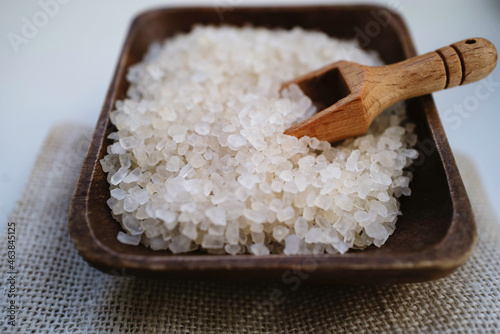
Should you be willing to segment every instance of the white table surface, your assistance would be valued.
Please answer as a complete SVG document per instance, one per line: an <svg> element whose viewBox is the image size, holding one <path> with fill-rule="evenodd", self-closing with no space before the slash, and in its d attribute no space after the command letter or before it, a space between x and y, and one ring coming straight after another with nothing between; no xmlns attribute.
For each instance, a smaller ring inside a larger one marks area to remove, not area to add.
<svg viewBox="0 0 500 334"><path fill-rule="evenodd" d="M191 1L119 0L98 1L66 0L31 0L27 1L5 0L0 5L0 227L2 231L28 180L29 174L44 139L54 124L64 121L78 122L90 127L95 126L123 42L133 17L140 12L151 7L181 5L221 6L225 9L247 5L334 4L340 1L260 1L226 0ZM475 164L482 179L492 205L500 218L500 177L498 172L500 132L500 65L490 77L489 84L475 83L434 94L434 98L453 152L467 155ZM494 0L473 1L461 0L391 0L369 1L363 3L376 3L398 10L406 21L418 52L424 53L469 37L486 37L500 49L500 1ZM15 48L9 39L10 32L22 37L25 20L33 22L34 15L43 25L36 32L24 30L27 38ZM43 23L43 5L58 1L58 7L48 7L52 15ZM464 112L462 116L458 111L460 107Z"/></svg>

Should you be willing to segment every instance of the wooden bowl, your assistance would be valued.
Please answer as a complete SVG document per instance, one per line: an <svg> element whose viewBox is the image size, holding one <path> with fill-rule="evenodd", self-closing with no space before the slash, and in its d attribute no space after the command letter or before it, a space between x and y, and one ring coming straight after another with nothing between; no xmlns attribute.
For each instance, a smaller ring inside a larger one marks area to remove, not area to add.
<svg viewBox="0 0 500 334"><path fill-rule="evenodd" d="M165 251L153 251L143 246L132 246L119 243L115 237L122 227L111 217L106 201L109 197L109 185L99 163L111 141L106 136L115 129L109 120L109 114L117 100L125 98L128 84L125 78L128 66L141 61L151 42L163 40L180 32L188 32L194 24L231 25L241 26L249 23L255 26L290 28L297 26L321 31L338 38L358 38L363 47L376 50L386 63L392 63L417 55L407 29L400 16L383 7L371 6L318 6L314 7L249 8L175 8L152 10L139 15L133 22L126 40L86 157L70 210L69 226L72 239L81 256L95 267L105 272L150 277L174 277L263 279L287 282L299 279L309 282L344 283L397 283L427 281L445 276L464 263L471 254L477 239L474 220L469 201L433 101L430 95L407 101L409 119L415 123L419 141L416 147L421 156L412 167L414 178L411 184L412 196L401 199L401 212L395 232L381 248L371 247L363 251L351 251L343 255L299 255L295 256L277 255L260 256L248 255L210 255L200 252L178 255Z"/></svg>

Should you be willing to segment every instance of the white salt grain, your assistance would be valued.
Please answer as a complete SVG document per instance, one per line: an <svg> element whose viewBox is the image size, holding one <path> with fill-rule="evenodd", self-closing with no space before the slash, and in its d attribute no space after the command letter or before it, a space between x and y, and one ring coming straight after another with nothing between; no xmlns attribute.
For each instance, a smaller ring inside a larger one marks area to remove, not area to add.
<svg viewBox="0 0 500 334"><path fill-rule="evenodd" d="M281 210L277 213L277 217L278 221L283 222L285 221L293 218L295 214L295 212L293 208L289 206Z"/></svg>
<svg viewBox="0 0 500 334"><path fill-rule="evenodd" d="M128 173L128 169L122 167L111 177L110 182L113 185L118 185L120 181L121 183Z"/></svg>
<svg viewBox="0 0 500 334"><path fill-rule="evenodd" d="M112 197L118 200L123 200L126 196L127 193L123 190L119 188L115 188L111 190L110 193Z"/></svg>
<svg viewBox="0 0 500 334"><path fill-rule="evenodd" d="M190 161L189 161L194 168L200 168L206 164L206 161L201 154L193 154Z"/></svg>
<svg viewBox="0 0 500 334"><path fill-rule="evenodd" d="M203 238L201 245L203 248L210 249L218 249L223 247L224 245L224 238L220 236L217 236L206 234Z"/></svg>
<svg viewBox="0 0 500 334"><path fill-rule="evenodd" d="M306 235L309 229L308 222L305 218L301 217L299 217L296 221L294 225L294 229L297 236L301 238L304 238Z"/></svg>
<svg viewBox="0 0 500 334"><path fill-rule="evenodd" d="M365 229L366 234L371 237L375 239L384 239L387 235L387 230L380 224L376 222L372 222L372 223L366 226Z"/></svg>
<svg viewBox="0 0 500 334"><path fill-rule="evenodd" d="M191 239L181 234L173 238L169 246L169 249L175 254L180 253L184 253L190 250Z"/></svg>
<svg viewBox="0 0 500 334"><path fill-rule="evenodd" d="M229 254L234 255L238 254L241 250L241 246L240 245L228 244L224 246L224 248L225 252Z"/></svg>
<svg viewBox="0 0 500 334"><path fill-rule="evenodd" d="M284 226L279 225L275 227L272 233L273 238L277 241L280 242L288 235L289 231L289 229L288 228Z"/></svg>
<svg viewBox="0 0 500 334"><path fill-rule="evenodd" d="M237 148L238 148L247 144L247 139L243 136L240 134L233 134L228 137L228 142L232 147Z"/></svg>
<svg viewBox="0 0 500 334"><path fill-rule="evenodd" d="M250 174L246 174L239 177L238 178L238 182L244 187L249 190L253 189L255 185L258 181L258 177L256 175Z"/></svg>
<svg viewBox="0 0 500 334"><path fill-rule="evenodd" d="M202 121L195 124L194 130L200 135L206 135L210 133L210 124Z"/></svg>
<svg viewBox="0 0 500 334"><path fill-rule="evenodd" d="M261 243L257 243L250 246L249 249L252 254L260 256L265 255L269 255L270 253L269 249L264 245Z"/></svg>
<svg viewBox="0 0 500 334"><path fill-rule="evenodd" d="M165 240L164 240L162 236L155 236L157 237L150 238L148 241L148 246L153 250L163 250L167 248L169 244L169 242Z"/></svg>
<svg viewBox="0 0 500 334"><path fill-rule="evenodd" d="M124 183L130 183L137 182L141 176L142 174L141 170L138 168L136 168L126 176L122 181Z"/></svg>
<svg viewBox="0 0 500 334"><path fill-rule="evenodd" d="M131 244L142 242L152 249L168 249L174 253L185 253L200 248L212 253L265 255L281 251L285 254L345 253L348 249L382 245L392 232L399 212L396 197L409 194L411 175L404 170L419 154L411 147L418 142L411 123L400 126L406 116L402 103L392 107L376 118L366 135L331 146L330 143L306 136L299 139L282 134L285 129L317 113L311 100L295 84L280 92L281 83L350 55L350 60L372 66L381 65L377 57L362 50L354 42L336 40L322 33L295 28L291 31L258 28L212 27L198 26L189 33L176 36L153 48L143 61L131 67L127 76L130 86L127 98L118 102L110 117L117 130L108 137L114 141L101 161L102 170L108 174L111 198L106 202L127 233L116 236L120 241Z"/></svg>
<svg viewBox="0 0 500 334"><path fill-rule="evenodd" d="M139 235L130 235L126 233L124 233L120 231L117 236L118 241L119 241L124 244L132 245L136 246L139 245L141 238L141 236Z"/></svg>
<svg viewBox="0 0 500 334"><path fill-rule="evenodd" d="M206 216L210 219L213 224L222 226L226 224L226 215L225 211L223 207L217 206L218 207L213 207L206 210L205 212Z"/></svg>
<svg viewBox="0 0 500 334"><path fill-rule="evenodd" d="M298 254L301 252L302 240L297 237L297 236L293 234L286 237L285 242L285 247L283 251L284 254L289 255L293 255Z"/></svg>
<svg viewBox="0 0 500 334"><path fill-rule="evenodd" d="M312 227L307 233L304 239L306 243L312 244L315 243L319 243L321 242L323 238L322 237L324 232L319 228L317 227Z"/></svg>
<svg viewBox="0 0 500 334"><path fill-rule="evenodd" d="M127 232L132 235L141 235L144 231L138 220L133 216L131 215L125 215L122 220L122 225Z"/></svg>

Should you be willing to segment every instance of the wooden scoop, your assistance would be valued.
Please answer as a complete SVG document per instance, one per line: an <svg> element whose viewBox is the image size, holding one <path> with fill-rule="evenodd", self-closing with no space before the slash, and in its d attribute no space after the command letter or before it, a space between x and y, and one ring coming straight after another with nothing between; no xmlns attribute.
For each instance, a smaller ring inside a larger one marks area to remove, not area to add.
<svg viewBox="0 0 500 334"><path fill-rule="evenodd" d="M339 61L285 83L282 88L296 83L321 111L308 119L287 129L284 133L298 137L308 136L332 142L365 133L376 116L388 107L400 101L479 80L491 73L495 67L497 60L496 48L487 40L482 38L470 38L428 53L386 66L370 67L347 61Z"/></svg>

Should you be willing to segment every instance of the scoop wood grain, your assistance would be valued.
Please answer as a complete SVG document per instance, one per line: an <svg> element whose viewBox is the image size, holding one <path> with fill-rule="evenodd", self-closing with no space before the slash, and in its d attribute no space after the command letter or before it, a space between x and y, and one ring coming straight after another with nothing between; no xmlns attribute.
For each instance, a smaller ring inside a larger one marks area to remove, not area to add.
<svg viewBox="0 0 500 334"><path fill-rule="evenodd" d="M400 101L480 80L490 74L496 66L497 52L492 43L482 38L470 38L422 55L418 56L390 65L371 67L347 61L340 61L302 76L284 84L283 88L296 83L313 101L321 111L312 117L287 129L284 133L298 137L308 136L332 142L363 134L367 131L371 123L383 110Z"/></svg>

